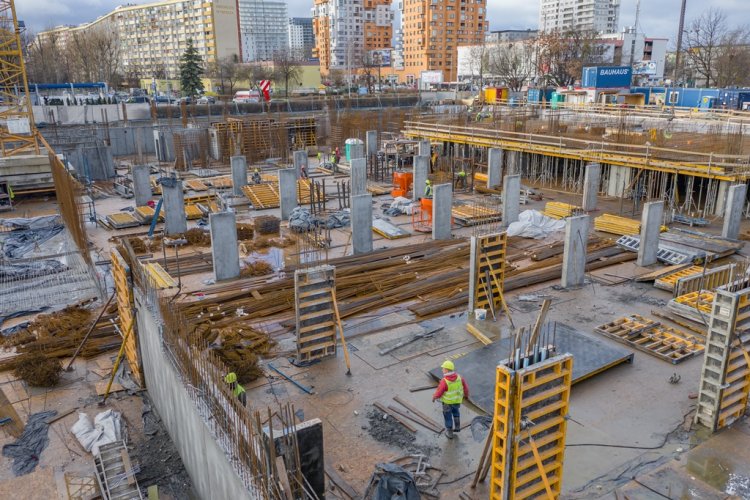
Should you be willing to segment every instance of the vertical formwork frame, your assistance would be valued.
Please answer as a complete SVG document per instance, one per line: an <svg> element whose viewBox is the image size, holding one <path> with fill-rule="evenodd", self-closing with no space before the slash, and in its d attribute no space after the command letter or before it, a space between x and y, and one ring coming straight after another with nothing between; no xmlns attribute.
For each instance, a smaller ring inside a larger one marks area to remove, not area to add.
<svg viewBox="0 0 750 500"><path fill-rule="evenodd" d="M505 275L506 252L507 246L507 232L471 237L469 311L479 308L498 311L503 306L503 286Z"/></svg>

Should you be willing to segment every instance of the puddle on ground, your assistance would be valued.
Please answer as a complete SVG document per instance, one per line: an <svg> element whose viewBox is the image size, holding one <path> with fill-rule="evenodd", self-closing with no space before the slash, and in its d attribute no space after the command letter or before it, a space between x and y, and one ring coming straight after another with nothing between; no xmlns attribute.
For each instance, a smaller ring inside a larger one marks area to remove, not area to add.
<svg viewBox="0 0 750 500"><path fill-rule="evenodd" d="M687 471L698 479L729 495L734 495L740 498L750 498L750 478L747 474L747 465L742 466L742 471L737 471L737 464L730 460L718 450L704 448L695 450L688 456Z"/></svg>

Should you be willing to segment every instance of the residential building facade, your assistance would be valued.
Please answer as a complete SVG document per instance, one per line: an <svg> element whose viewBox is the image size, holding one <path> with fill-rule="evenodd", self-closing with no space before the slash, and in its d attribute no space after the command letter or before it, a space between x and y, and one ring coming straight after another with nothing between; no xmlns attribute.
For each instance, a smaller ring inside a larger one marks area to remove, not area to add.
<svg viewBox="0 0 750 500"><path fill-rule="evenodd" d="M488 43L493 43L512 42L526 40L536 38L539 30L526 29L528 30L504 30L494 31L487 33L485 40Z"/></svg>
<svg viewBox="0 0 750 500"><path fill-rule="evenodd" d="M409 84L419 79L422 71L441 71L445 82L457 80L458 56L458 45L480 45L485 38L489 24L486 18L486 0L401 0L401 30L403 34L403 52L396 57L403 59L403 67L399 79Z"/></svg>
<svg viewBox="0 0 750 500"><path fill-rule="evenodd" d="M574 29L599 33L616 33L619 28L619 20L620 0L541 0L539 23L539 30L544 31L562 31Z"/></svg>
<svg viewBox="0 0 750 500"><path fill-rule="evenodd" d="M315 38L313 28L313 22L312 18L303 18L295 17L289 19L288 32L288 37L289 49L296 58L301 59L308 60L312 58L312 54L315 44Z"/></svg>
<svg viewBox="0 0 750 500"><path fill-rule="evenodd" d="M391 48L394 15L391 9L391 0L315 0L313 11L313 26L315 41L313 56L319 58L321 72L326 74L333 69L356 71L370 56L373 51L387 50Z"/></svg>
<svg viewBox="0 0 750 500"><path fill-rule="evenodd" d="M242 47L242 62L272 61L275 54L289 51L289 25L287 9L287 4L283 2L260 0L238 0L239 28Z"/></svg>
<svg viewBox="0 0 750 500"><path fill-rule="evenodd" d="M147 4L121 6L92 22L73 27L58 27L38 34L40 40L54 38L63 48L74 41L76 34L91 30L102 29L111 32L120 42L120 67L123 74L144 77L175 78L179 77L179 61L187 46L189 38L206 64L227 57L238 59L241 53L236 0L205 0L198 2L191 0L167 0Z"/></svg>

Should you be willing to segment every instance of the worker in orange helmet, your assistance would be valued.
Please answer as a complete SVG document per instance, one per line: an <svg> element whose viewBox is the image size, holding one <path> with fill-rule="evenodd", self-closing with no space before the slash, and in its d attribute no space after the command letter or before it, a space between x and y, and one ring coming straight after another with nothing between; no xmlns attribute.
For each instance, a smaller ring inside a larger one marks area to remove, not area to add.
<svg viewBox="0 0 750 500"><path fill-rule="evenodd" d="M442 408L446 430L446 437L451 440L454 436L454 433L460 432L461 427L460 418L460 406L464 399L469 397L469 387L465 380L456 373L454 363L449 360L445 360L441 365L443 376L432 398L433 402L440 400L442 404Z"/></svg>

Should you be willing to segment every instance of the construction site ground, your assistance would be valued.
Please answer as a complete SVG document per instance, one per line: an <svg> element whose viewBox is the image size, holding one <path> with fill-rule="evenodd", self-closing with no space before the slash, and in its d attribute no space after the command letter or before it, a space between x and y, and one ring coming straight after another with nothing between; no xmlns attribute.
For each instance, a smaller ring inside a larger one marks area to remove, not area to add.
<svg viewBox="0 0 750 500"><path fill-rule="evenodd" d="M464 354L483 347L465 328L468 312L461 311L423 322L424 327L443 326L430 340L418 340L387 355L378 354L396 338L408 338L417 332L413 314L401 305L344 320L351 357L351 375L347 375L340 344L337 357L302 368L291 365L286 356L262 360L265 376L246 386L249 407L265 408L289 401L308 418L320 418L324 425L325 462L359 492L363 492L376 464L418 452L443 473L438 485L442 498L458 498L461 491L476 499L488 498L489 478L474 489L470 487L486 437L486 426L466 427L453 441L419 426L415 434L384 418L373 404L394 405L393 397L400 397L440 424L442 419L439 403L431 403L432 389L409 390L437 383L426 374L447 358L453 359L460 374ZM691 423L702 363L700 355L674 365L636 350L633 363L616 366L575 385L572 390L562 495L566 498L678 498L750 498L750 428L744 419L712 437L695 431ZM48 445L33 476L13 477L7 457L0 458L0 498L20 498L19 491L29 488L24 498L54 498L54 490L64 499L64 475L92 475L93 461L69 432L80 410L92 417L100 411L95 385L107 379L91 371L112 363L114 354L75 362L73 372L64 373L60 386L49 390L30 388L7 372L0 374L0 384L21 416L46 409L76 410L51 425ZM663 309L672 294L629 279L657 268L640 268L632 261L587 274L586 286L571 290L560 289L558 279L507 293L506 298L516 325L532 326L544 297L553 301L547 319L563 323L588 336L612 345L623 346L594 332L594 327L634 313L652 318L651 310ZM190 498L190 482L163 430L151 437L143 433L143 392L121 391L108 398L107 407L123 413L132 447L131 457L160 489L160 498ZM111 237L145 233L147 225L113 232L88 224L89 236L98 260L107 260ZM22 200L15 211L4 216L26 217L55 212L54 201ZM350 228L332 230L328 259L350 253ZM580 195L542 190L543 199L520 207L540 209L550 200L580 205ZM133 205L132 200L112 196L95 200L98 214L111 214ZM416 233L405 239L389 240L374 234L374 249L430 241L430 234ZM212 273L206 272L183 277L181 293L199 292L211 282ZM600 199L598 213L620 214L621 202L614 199ZM266 367L269 362L300 384L311 387L315 394L307 394ZM279 215L279 209L238 212L238 223L258 215ZM469 404L462 407L462 422L465 426L482 413ZM391 222L411 232L411 216L390 217ZM278 351L294 349L294 338L279 338ZM374 197L373 214L381 214L380 205L391 196ZM287 262L294 262L293 247L279 250ZM211 249L189 247L180 251L180 257ZM704 231L718 234L722 222L718 218ZM473 228L454 228L455 237L472 235ZM454 199L468 202L475 196L458 192ZM507 328L507 317L499 315L496 322ZM668 495L663 493L665 481L674 484ZM668 382L675 373L680 377L677 384ZM14 442L6 433L0 444ZM329 202L329 210L336 209L335 200ZM312 172L316 160L310 158Z"/></svg>

